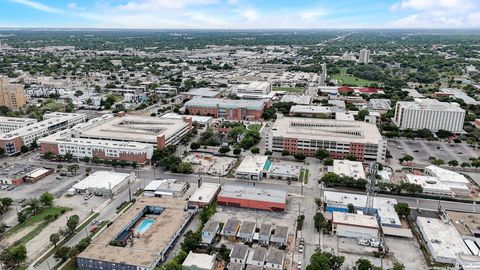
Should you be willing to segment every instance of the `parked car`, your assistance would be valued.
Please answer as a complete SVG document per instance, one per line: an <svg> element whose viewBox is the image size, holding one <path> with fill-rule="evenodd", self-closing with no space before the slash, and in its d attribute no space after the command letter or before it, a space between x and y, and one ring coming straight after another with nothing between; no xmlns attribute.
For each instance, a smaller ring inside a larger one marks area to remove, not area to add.
<svg viewBox="0 0 480 270"><path fill-rule="evenodd" d="M94 194L88 194L84 196L84 200L86 200L90 199L93 195Z"/></svg>
<svg viewBox="0 0 480 270"><path fill-rule="evenodd" d="M370 246L370 240L365 238L359 238L357 242L359 245L366 246Z"/></svg>
<svg viewBox="0 0 480 270"><path fill-rule="evenodd" d="M300 252L298 253L303 253L304 251L304 245L300 245L298 251Z"/></svg>
<svg viewBox="0 0 480 270"><path fill-rule="evenodd" d="M377 248L380 247L381 242L379 241L381 240L375 239L370 239L370 246L373 247Z"/></svg>
<svg viewBox="0 0 480 270"><path fill-rule="evenodd" d="M298 261L297 265L297 269L302 269L302 261Z"/></svg>

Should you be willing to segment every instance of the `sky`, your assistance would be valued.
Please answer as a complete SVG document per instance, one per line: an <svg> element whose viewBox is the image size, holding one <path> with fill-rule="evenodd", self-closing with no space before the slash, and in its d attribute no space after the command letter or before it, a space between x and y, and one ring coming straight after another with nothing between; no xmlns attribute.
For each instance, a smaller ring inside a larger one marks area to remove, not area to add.
<svg viewBox="0 0 480 270"><path fill-rule="evenodd" d="M480 0L77 0L0 0L0 27L77 28L120 28L143 29L283 29L317 28L321 29L346 28L480 28Z"/></svg>

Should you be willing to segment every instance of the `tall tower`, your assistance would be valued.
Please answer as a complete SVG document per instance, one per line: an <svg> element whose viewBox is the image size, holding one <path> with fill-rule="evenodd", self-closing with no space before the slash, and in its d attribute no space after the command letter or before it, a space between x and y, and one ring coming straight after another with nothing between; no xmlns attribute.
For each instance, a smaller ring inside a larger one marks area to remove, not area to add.
<svg viewBox="0 0 480 270"><path fill-rule="evenodd" d="M372 161L370 164L369 169L369 176L367 177L366 196L367 196L365 210L366 208L366 214L373 214L373 204L375 196L375 192L376 180L377 182L376 176L378 172L378 165L376 161Z"/></svg>
<svg viewBox="0 0 480 270"><path fill-rule="evenodd" d="M370 51L367 49L361 49L359 55L358 63L362 63L366 65L367 64L370 62Z"/></svg>

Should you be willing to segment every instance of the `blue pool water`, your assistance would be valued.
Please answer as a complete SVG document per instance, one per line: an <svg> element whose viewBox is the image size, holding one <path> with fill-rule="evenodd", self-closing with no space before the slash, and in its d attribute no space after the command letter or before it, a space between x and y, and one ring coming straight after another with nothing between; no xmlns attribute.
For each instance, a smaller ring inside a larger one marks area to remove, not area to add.
<svg viewBox="0 0 480 270"><path fill-rule="evenodd" d="M137 226L136 232L141 234L148 230L148 229L154 222L154 220L150 219L144 219L138 227Z"/></svg>

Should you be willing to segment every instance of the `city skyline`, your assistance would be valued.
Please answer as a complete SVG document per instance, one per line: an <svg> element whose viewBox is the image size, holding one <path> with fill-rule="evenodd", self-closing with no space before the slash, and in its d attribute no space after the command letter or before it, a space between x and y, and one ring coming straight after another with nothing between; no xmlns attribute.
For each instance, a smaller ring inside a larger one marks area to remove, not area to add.
<svg viewBox="0 0 480 270"><path fill-rule="evenodd" d="M5 28L27 27L50 28L114 28L137 29L289 29L316 28L320 29L365 28L370 29L393 28L425 28L429 29L444 28L480 28L480 2L472 0L389 0L377 1L373 0L359 1L346 0L334 1L292 1L284 0L280 1L226 0L179 0L175 1L159 0L133 0L111 1L90 0L78 2L69 1L21 0L0 0L3 13L0 19L0 27Z"/></svg>

